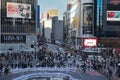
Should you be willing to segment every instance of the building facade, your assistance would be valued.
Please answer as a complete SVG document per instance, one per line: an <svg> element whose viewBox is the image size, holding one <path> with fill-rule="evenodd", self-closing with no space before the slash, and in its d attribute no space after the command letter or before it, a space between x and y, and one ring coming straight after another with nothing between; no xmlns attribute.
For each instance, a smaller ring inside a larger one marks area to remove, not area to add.
<svg viewBox="0 0 120 80"><path fill-rule="evenodd" d="M120 29L119 25L120 26L119 20L120 21L119 17L120 13L119 15L120 7L119 8L120 4L120 1L118 0L94 0L95 3L94 8L95 8L94 11L95 16L94 16L95 18L94 19L95 23L94 21L95 29L94 27L95 31L94 29L95 33L94 32L95 36L102 37L119 37Z"/></svg>
<svg viewBox="0 0 120 80"><path fill-rule="evenodd" d="M58 17L53 17L52 20L52 28L51 39L52 43L55 43L55 41L63 42L63 20L58 20Z"/></svg>
<svg viewBox="0 0 120 80"><path fill-rule="evenodd" d="M0 17L1 19L0 24L1 22L0 27L0 47L1 53L12 51L13 52L19 52L19 51L31 48L31 44L35 44L35 43L37 40L36 28L37 26L37 16L36 18L37 12L37 0L13 0L15 1L7 0L0 0L1 1L0 4L0 15L1 13Z"/></svg>
<svg viewBox="0 0 120 80"><path fill-rule="evenodd" d="M100 39L98 40L100 44L104 45L106 47L120 47L119 45L120 45L119 39L120 35L120 22L119 24L120 18L120 12L119 14L120 10L120 1L118 0L94 0L95 3L94 8L95 8L94 11L95 16L94 17L94 22L95 20L94 24L95 26L94 31L94 35L98 37Z"/></svg>
<svg viewBox="0 0 120 80"><path fill-rule="evenodd" d="M82 38L86 37L91 38L91 36L94 37L92 36L94 33L94 17L93 19L94 15L94 1L92 0L73 0L73 2L70 0L68 1L70 2L68 2L70 6L69 10L68 8L67 11L68 12L67 15L69 16L69 20L68 21L66 17L67 22L66 24L68 23L69 25L65 25L68 27L68 31L65 32L68 32L68 38L67 36L68 40L67 41L69 42L67 43L72 43L73 46L74 44L74 46L77 50L79 46L82 46Z"/></svg>
<svg viewBox="0 0 120 80"><path fill-rule="evenodd" d="M106 14L104 15L103 16L103 22L104 20L103 27L104 33L106 37L118 37L120 32L120 12L119 14L120 10L120 1L118 0L104 0L103 3L103 14Z"/></svg>
<svg viewBox="0 0 120 80"><path fill-rule="evenodd" d="M94 35L98 37L99 37L102 36L100 37L104 36L103 27L103 0L94 0Z"/></svg>

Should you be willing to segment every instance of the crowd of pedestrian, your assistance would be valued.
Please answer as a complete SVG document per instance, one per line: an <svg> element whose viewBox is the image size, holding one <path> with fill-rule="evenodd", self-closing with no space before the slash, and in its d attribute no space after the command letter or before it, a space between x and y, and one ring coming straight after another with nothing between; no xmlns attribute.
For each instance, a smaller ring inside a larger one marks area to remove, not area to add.
<svg viewBox="0 0 120 80"><path fill-rule="evenodd" d="M49 46L47 45L43 45L42 47L41 45L39 52L35 53L29 53L31 54L25 53L21 53L23 52L18 53L14 53L0 54L0 74L4 73L5 75L9 73L10 69L20 68L24 68L31 67L29 68L36 67L64 67L62 68L68 67L72 67L83 68L84 72L85 72L87 68L88 70L92 68L93 69L103 74L111 80L114 80L115 78L115 76L116 72L119 78L120 76L119 68L120 69L119 67L118 69L118 64L120 60L120 57L118 56L109 56L105 57L105 55L103 58L103 56L99 58L99 57L94 56L91 58L87 55L78 51L73 51L75 50L69 51L62 51L62 52L58 50L59 51L55 53L47 47Z"/></svg>
<svg viewBox="0 0 120 80"><path fill-rule="evenodd" d="M103 56L100 58L97 57L95 58L91 61L93 66L93 70L94 69L107 77L111 80L115 80L117 74L119 78L120 76L119 77L120 73L119 68L120 70L118 63L120 62L120 58L117 56L110 56L108 55L107 57L103 57Z"/></svg>
<svg viewBox="0 0 120 80"><path fill-rule="evenodd" d="M43 45L43 47L42 45L38 53L14 53L14 54L12 53L0 54L0 72L4 72L4 74L9 74L7 73L11 70L10 69L20 68L24 68L31 67L29 68L36 67L64 67L62 68L69 67L76 67L76 66L81 64L79 63L81 60L81 56L78 54L75 55L75 53L73 50L72 52L66 51L63 53L62 52L58 50L59 51L55 53L50 50L49 49L47 45Z"/></svg>

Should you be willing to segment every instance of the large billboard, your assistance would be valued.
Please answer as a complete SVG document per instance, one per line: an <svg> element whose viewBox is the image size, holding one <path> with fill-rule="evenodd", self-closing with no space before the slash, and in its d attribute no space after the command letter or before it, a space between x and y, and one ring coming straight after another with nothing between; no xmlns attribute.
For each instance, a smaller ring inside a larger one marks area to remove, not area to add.
<svg viewBox="0 0 120 80"><path fill-rule="evenodd" d="M7 2L7 17L18 18L27 18L31 19L31 5L30 4L26 4L18 3Z"/></svg>
<svg viewBox="0 0 120 80"><path fill-rule="evenodd" d="M1 33L9 34L13 33L14 34L24 34L22 33L27 34L36 33L36 29L37 19L36 20L37 16L36 18L37 12L36 14L37 10L37 5L35 4L36 0L32 0L26 1L22 3L21 0L20 0L16 2L12 1L8 2L8 0L1 0Z"/></svg>

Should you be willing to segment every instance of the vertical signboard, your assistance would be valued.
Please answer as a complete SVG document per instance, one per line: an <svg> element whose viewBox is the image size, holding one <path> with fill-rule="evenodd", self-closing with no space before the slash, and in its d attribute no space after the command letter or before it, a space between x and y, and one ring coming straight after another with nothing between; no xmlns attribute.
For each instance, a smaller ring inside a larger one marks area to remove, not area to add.
<svg viewBox="0 0 120 80"><path fill-rule="evenodd" d="M93 4L91 3L87 3L89 4L84 3L83 6L83 34L92 34L92 30L93 22Z"/></svg>

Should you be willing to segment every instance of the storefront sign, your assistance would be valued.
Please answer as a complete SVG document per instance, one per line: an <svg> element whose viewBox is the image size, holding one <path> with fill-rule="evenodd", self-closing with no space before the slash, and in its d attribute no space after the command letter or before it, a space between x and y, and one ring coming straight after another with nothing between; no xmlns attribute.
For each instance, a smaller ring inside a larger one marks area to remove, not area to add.
<svg viewBox="0 0 120 80"><path fill-rule="evenodd" d="M1 35L1 43L25 43L26 41L26 36L24 35Z"/></svg>

